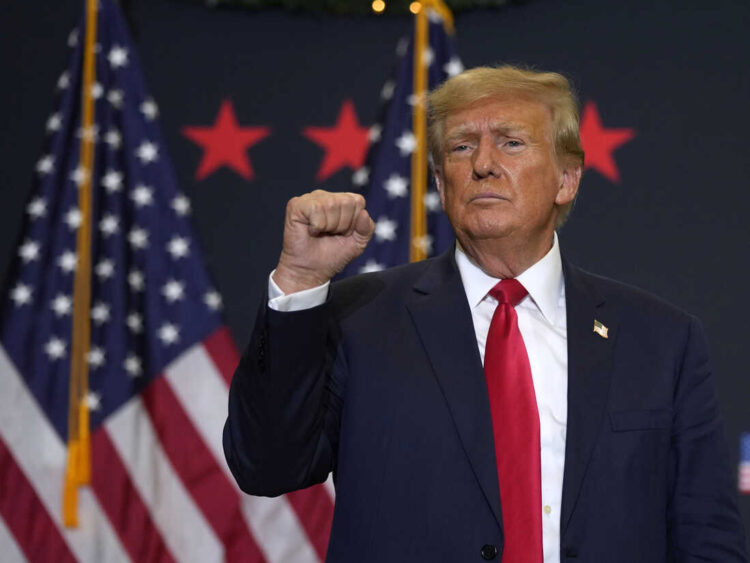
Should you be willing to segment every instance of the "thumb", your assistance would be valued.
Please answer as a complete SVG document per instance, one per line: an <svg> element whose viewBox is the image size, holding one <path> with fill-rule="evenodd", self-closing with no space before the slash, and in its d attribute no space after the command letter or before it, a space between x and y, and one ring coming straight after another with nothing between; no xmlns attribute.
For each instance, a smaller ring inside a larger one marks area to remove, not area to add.
<svg viewBox="0 0 750 563"><path fill-rule="evenodd" d="M355 220L354 229L354 234L368 242L370 238L371 238L375 229L375 225L366 209L361 209Z"/></svg>

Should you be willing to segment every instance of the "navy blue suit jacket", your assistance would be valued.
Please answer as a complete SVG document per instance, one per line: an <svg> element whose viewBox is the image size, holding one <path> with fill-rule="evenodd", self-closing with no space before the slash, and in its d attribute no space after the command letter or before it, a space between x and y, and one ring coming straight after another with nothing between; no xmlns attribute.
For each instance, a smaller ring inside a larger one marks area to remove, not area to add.
<svg viewBox="0 0 750 563"><path fill-rule="evenodd" d="M228 463L240 486L250 494L273 496L321 482L333 471L336 485L336 506L327 560L331 562L482 561L491 545L502 555L503 531L488 396L470 312L452 251L435 259L336 282L325 304L302 312L280 313L261 306L254 332L233 379L223 442ZM560 556L562 562L633 563L680 561L745 562L744 541L703 332L696 319L646 293L584 272L565 262L569 362L567 435L562 503ZM608 339L593 331L594 319L608 327Z"/></svg>

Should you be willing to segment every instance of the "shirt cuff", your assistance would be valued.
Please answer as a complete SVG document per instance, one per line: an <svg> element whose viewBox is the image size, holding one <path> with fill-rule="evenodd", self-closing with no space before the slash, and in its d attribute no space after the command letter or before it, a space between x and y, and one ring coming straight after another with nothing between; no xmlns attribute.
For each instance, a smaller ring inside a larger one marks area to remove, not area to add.
<svg viewBox="0 0 750 563"><path fill-rule="evenodd" d="M290 294L285 294L274 281L272 276L275 270L269 275L268 282L268 295L269 299L268 304L269 308L281 312L290 312L299 311L312 308L323 304L327 298L330 281L326 282L319 286Z"/></svg>

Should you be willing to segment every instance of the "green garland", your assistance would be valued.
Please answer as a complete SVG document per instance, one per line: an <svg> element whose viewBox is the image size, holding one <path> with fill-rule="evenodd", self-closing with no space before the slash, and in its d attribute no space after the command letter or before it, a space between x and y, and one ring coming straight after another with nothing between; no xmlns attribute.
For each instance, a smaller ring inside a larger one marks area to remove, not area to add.
<svg viewBox="0 0 750 563"><path fill-rule="evenodd" d="M371 7L371 0L188 0L194 3L202 3L210 7L219 8L244 8L258 10L272 8L294 11L323 12L342 14L374 14ZM509 4L520 4L526 2L523 0L445 0L448 7L455 13L472 9L505 7ZM409 13L409 6L412 0L385 0L386 8L382 15L401 15Z"/></svg>

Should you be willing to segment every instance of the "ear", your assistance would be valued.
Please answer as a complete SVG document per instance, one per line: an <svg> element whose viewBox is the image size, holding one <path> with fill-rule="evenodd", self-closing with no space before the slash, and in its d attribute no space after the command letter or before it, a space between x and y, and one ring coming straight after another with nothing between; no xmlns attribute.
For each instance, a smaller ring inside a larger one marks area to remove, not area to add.
<svg viewBox="0 0 750 563"><path fill-rule="evenodd" d="M561 183L556 196L555 203L559 206L572 202L575 198L579 187L582 171L581 166L576 164L563 168Z"/></svg>
<svg viewBox="0 0 750 563"><path fill-rule="evenodd" d="M443 173L442 166L438 165L434 165L433 168L434 172L434 176L436 187L440 196L441 204L443 211L445 208L445 182Z"/></svg>

